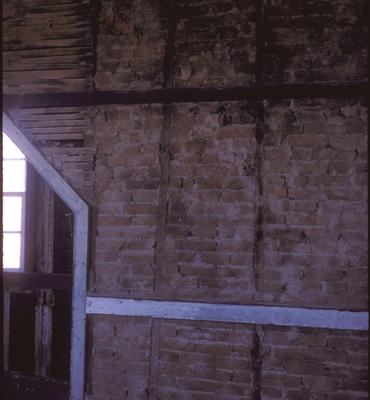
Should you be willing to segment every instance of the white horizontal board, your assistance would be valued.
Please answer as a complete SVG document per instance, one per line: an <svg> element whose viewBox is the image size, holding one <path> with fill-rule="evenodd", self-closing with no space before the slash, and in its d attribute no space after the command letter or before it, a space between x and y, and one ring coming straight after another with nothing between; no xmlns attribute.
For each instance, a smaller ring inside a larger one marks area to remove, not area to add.
<svg viewBox="0 0 370 400"><path fill-rule="evenodd" d="M323 328L353 330L368 330L368 312L343 311L335 310L266 306L216 304L189 302L146 300L139 300L116 298L94 297L87 297L86 308L87 314L100 314L143 317L188 320L213 321L231 323L239 323L269 325L303 327Z"/></svg>

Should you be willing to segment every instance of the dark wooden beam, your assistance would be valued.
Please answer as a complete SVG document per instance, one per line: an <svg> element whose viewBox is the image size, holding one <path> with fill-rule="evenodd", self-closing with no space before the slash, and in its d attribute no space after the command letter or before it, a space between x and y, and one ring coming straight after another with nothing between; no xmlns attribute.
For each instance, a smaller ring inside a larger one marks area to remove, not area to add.
<svg viewBox="0 0 370 400"><path fill-rule="evenodd" d="M4 395L6 399L11 399L43 400L68 400L68 391L69 389L68 382L59 379L51 378L47 378L35 376L26 376L19 373L6 373L4 376Z"/></svg>
<svg viewBox="0 0 370 400"><path fill-rule="evenodd" d="M328 98L347 97L366 96L369 82L355 82L338 84L326 83L282 84L274 84L270 85L264 84L233 87L182 88L169 88L146 90L112 91L79 92L73 93L51 93L16 95L3 95L3 102L5 110L17 108L88 106L127 104L149 104L153 103L166 104L184 102L233 101L270 99Z"/></svg>
<svg viewBox="0 0 370 400"><path fill-rule="evenodd" d="M3 275L4 275L4 285L5 289L15 288L30 289L48 289L71 290L72 288L72 275L67 274L47 273L31 273L15 272L5 271Z"/></svg>

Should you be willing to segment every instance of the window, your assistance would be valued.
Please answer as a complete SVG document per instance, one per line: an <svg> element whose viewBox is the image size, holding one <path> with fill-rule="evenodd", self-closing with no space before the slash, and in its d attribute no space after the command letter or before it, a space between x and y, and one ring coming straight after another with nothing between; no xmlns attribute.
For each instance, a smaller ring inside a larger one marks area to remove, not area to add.
<svg viewBox="0 0 370 400"><path fill-rule="evenodd" d="M24 266L24 242L25 220L25 204L26 182L26 162L24 154L18 149L5 133L3 133L3 265L5 269L19 270L23 270Z"/></svg>

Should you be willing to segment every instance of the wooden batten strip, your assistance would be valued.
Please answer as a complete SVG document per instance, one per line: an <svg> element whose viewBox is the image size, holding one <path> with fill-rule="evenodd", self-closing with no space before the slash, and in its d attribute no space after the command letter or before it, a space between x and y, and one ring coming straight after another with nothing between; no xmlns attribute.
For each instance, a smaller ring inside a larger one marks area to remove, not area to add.
<svg viewBox="0 0 370 400"><path fill-rule="evenodd" d="M66 140L83 140L84 138L84 134L82 133L73 133L69 134L65 133L67 134L36 134L32 137L36 140L51 140L56 141L61 140L65 141Z"/></svg>

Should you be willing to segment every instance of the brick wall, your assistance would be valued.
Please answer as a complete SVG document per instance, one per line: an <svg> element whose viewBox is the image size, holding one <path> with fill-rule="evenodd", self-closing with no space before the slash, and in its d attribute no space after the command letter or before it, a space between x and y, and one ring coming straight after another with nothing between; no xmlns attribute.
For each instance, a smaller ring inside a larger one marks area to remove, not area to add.
<svg viewBox="0 0 370 400"><path fill-rule="evenodd" d="M128 0L123 1L109 0L101 3L100 20L97 54L96 87L100 90L109 90L160 87L163 81L163 62L167 33L166 19L165 18L167 2L163 1L139 0L140 1Z"/></svg>
<svg viewBox="0 0 370 400"><path fill-rule="evenodd" d="M367 302L367 230L367 204L366 105L360 101L318 100L271 103L266 108L263 175L264 236L264 297L266 301L308 306L357 309L366 308Z"/></svg>
<svg viewBox="0 0 370 400"><path fill-rule="evenodd" d="M262 398L268 399L367 399L367 379L367 333L321 329L266 327L261 338L263 351L262 372Z"/></svg>
<svg viewBox="0 0 370 400"><path fill-rule="evenodd" d="M329 100L319 99L307 101L265 102L261 171L255 171L256 143L256 112L254 104L241 102L173 105L169 108L158 106L105 107L97 114L96 127L97 155L96 159L98 219L95 272L95 291L106 296L242 303L255 302L296 306L353 309L366 309L367 211L366 176L366 105L361 101ZM116 400L129 389L127 398L190 399L254 399L256 391L265 399L366 399L366 334L328 330L258 327L261 369L255 356L254 328L246 325L182 322L146 322L147 344L140 349L147 372L133 378L129 375L110 386L107 392ZM263 243L261 250L255 248L257 181L262 181ZM93 367L91 374L91 399L99 399L100 378ZM100 328L93 325L93 363L100 345ZM115 318L135 335L131 319ZM256 267L262 283L260 287L253 281ZM256 251L262 253L259 264L255 265ZM115 377L115 366L107 379ZM104 368L105 360L96 360Z"/></svg>
<svg viewBox="0 0 370 400"><path fill-rule="evenodd" d="M255 80L255 60L256 52L254 47L256 39L256 7L254 3L235 0L231 1L214 1L182 0L177 2L173 13L177 22L174 37L175 56L174 63L174 84L179 87L186 86L216 86L239 85L251 83Z"/></svg>
<svg viewBox="0 0 370 400"><path fill-rule="evenodd" d="M251 297L253 290L251 281L253 256L255 179L249 171L254 162L255 148L255 121L253 104L243 103L217 104L177 105L171 115L171 120L167 184L164 188L167 194L167 211L164 223L163 244L158 237L157 243L160 247L158 261L159 285L166 297L187 299L220 300L238 302Z"/></svg>
<svg viewBox="0 0 370 400"><path fill-rule="evenodd" d="M250 326L239 325L229 326L221 324L198 322L167 321L169 322L160 322L159 361L158 371L159 377L156 389L158 398L165 399L186 399L190 398L199 399L241 399L250 398L253 391L253 369L251 357L252 339L252 331Z"/></svg>
<svg viewBox="0 0 370 400"><path fill-rule="evenodd" d="M90 202L93 211L90 292L101 296L205 301L218 303L261 304L365 310L367 305L367 102L362 98L353 96L349 99L331 99L204 102L146 105L20 109L12 115L70 183ZM48 20L32 32L40 13L25 0L5 2L5 88L8 93L87 90L112 90L224 86L237 86L256 83L356 82L366 80L366 2L362 0L269 1L249 2L234 0L114 0L52 4L46 0L37 0ZM333 400L366 399L366 332L158 320L104 316L89 316L88 398L92 400L156 399L302 399ZM21 68L26 62L33 71L26 76ZM60 31L63 18L70 31ZM44 48L47 32L53 40Z"/></svg>
<svg viewBox="0 0 370 400"><path fill-rule="evenodd" d="M268 327L256 327L248 325L194 322L101 316L91 317L94 332L93 357L91 367L91 399L97 400L134 399L189 400L234 400L262 398L267 400L288 399L367 399L367 334L363 332L342 331L323 329Z"/></svg>
<svg viewBox="0 0 370 400"><path fill-rule="evenodd" d="M172 107L167 118L161 106L138 106L107 108L99 113L96 120L96 189L98 212L96 259L96 291L119 296L158 296L162 298L228 301L242 303L254 299L274 303L302 306L361 309L366 307L367 213L366 170L366 106L359 101L310 100L266 103L261 175L262 186L263 242L261 265L254 265L254 233L256 229L256 187L260 172L255 170L256 144L255 108L253 103L226 103L180 104ZM263 284L257 296L253 276L257 268Z"/></svg>
<svg viewBox="0 0 370 400"><path fill-rule="evenodd" d="M95 333L94 336L90 369L90 391L94 394L92 398L101 400L126 399L147 399L147 386L150 363L151 329L151 321L137 318L107 317L95 317L92 323L92 327Z"/></svg>
<svg viewBox="0 0 370 400"><path fill-rule="evenodd" d="M97 224L95 256L96 289L101 295L109 293L113 296L144 295L153 292L153 264L154 260L158 201L160 181L159 145L162 123L161 106L133 106L124 108L120 107L102 109L96 119L96 141L97 146L95 170L96 176Z"/></svg>
<svg viewBox="0 0 370 400"><path fill-rule="evenodd" d="M366 142L367 105L362 98L272 101L246 101L98 107L95 119L95 196L97 220L93 292L103 296L203 301L247 304L251 303L364 310L367 304L367 227ZM238 86L256 82L278 83L358 81L366 77L364 4L351 1L267 2L262 12L260 5L236 1L193 1L107 1L102 5L98 38L96 85L101 90L170 87ZM366 399L366 334L347 331L91 316L92 363L88 380L91 399L252 399ZM120 332L102 345L105 329L111 330L120 325ZM118 356L121 352L132 358L133 371Z"/></svg>
<svg viewBox="0 0 370 400"><path fill-rule="evenodd" d="M104 2L100 16L100 31L98 37L97 66L96 83L99 90L112 90L132 88L150 88L163 86L167 76L163 69L169 51L174 57L174 74L173 78L175 86L237 85L253 82L255 54L253 46L255 42L255 7L240 1L221 2L217 1L162 1L156 0L124 1L110 0ZM168 49L167 38L173 41L173 50Z"/></svg>
<svg viewBox="0 0 370 400"><path fill-rule="evenodd" d="M275 82L347 81L366 79L367 71L366 47L364 43L367 30L365 21L368 10L367 2L357 2L352 0L334 1L310 1L302 0L296 1L272 0L266 8L266 55L265 74L268 81Z"/></svg>
<svg viewBox="0 0 370 400"><path fill-rule="evenodd" d="M254 82L256 69L256 32L259 15L259 3L235 0L221 1L215 0L167 1L123 1L112 0L104 2L101 13L98 41L97 86L102 89L161 87L165 79L163 71L168 36L173 40L174 86L209 86L240 85ZM345 0L338 2L328 0L302 1L270 1L266 3L262 21L265 33L263 73L268 82L348 81L365 79L367 74L366 41L366 23L367 7L365 1Z"/></svg>

